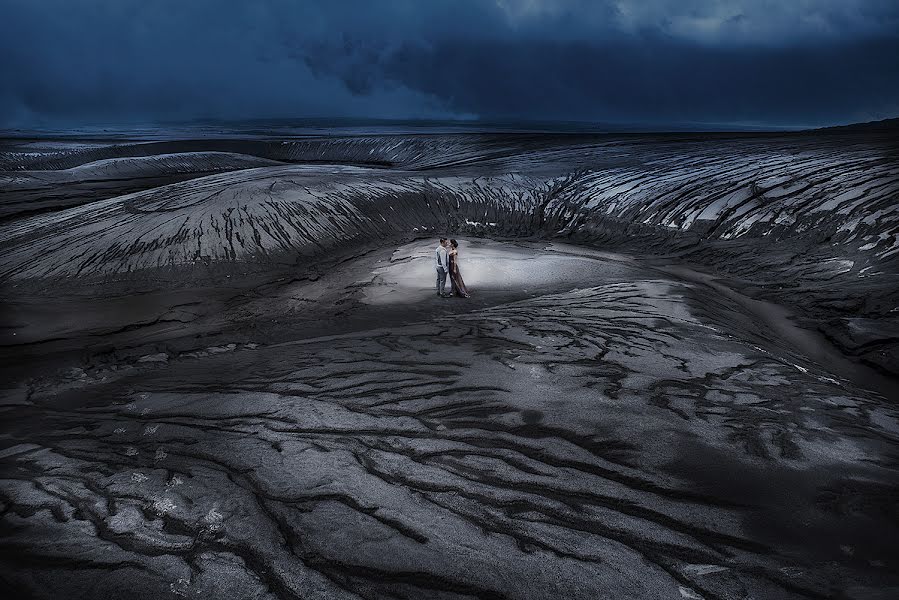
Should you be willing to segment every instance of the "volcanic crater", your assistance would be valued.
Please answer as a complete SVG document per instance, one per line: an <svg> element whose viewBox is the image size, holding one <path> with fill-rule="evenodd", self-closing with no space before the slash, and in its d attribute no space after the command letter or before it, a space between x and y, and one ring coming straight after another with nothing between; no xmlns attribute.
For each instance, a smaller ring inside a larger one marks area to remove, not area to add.
<svg viewBox="0 0 899 600"><path fill-rule="evenodd" d="M389 135L18 138L0 140L0 272L2 400L0 579L11 589L31 597L448 598L887 598L899 593L897 452L899 444L899 153L893 132L838 130L833 132L639 135L426 133ZM440 237L456 237L472 299L436 297L433 251Z"/></svg>

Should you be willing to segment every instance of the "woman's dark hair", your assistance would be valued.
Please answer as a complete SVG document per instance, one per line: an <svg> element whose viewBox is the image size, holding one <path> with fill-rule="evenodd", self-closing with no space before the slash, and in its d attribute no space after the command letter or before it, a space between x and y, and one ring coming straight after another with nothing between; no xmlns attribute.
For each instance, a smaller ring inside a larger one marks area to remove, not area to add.
<svg viewBox="0 0 899 600"><path fill-rule="evenodd" d="M455 239L451 239L450 242L453 248L457 248L458 246L458 244L456 240Z"/></svg>

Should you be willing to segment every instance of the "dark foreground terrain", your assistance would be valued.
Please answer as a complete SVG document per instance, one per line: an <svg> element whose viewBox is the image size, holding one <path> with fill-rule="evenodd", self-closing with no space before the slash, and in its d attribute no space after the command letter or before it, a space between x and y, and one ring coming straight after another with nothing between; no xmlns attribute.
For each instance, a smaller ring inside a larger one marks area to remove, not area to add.
<svg viewBox="0 0 899 600"><path fill-rule="evenodd" d="M899 152L889 133L847 131L813 134L618 136L495 134L311 137L205 136L194 139L8 139L0 142L0 344L3 422L0 443L0 582L19 596L42 598L685 598L690 599L893 598L899 595L899 385ZM444 233L460 239L462 269L474 298L441 300L433 292L432 248Z"/></svg>

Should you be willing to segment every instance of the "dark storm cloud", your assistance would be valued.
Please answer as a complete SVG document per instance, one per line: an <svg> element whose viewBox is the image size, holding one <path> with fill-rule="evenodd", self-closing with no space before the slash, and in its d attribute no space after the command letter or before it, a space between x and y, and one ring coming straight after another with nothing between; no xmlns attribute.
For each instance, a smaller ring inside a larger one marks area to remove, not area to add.
<svg viewBox="0 0 899 600"><path fill-rule="evenodd" d="M650 0L641 2L534 0L334 2L190 0L0 0L0 125L172 119L329 116L405 118L462 117L637 121L824 123L881 118L899 114L899 3L892 0L748 1Z"/></svg>

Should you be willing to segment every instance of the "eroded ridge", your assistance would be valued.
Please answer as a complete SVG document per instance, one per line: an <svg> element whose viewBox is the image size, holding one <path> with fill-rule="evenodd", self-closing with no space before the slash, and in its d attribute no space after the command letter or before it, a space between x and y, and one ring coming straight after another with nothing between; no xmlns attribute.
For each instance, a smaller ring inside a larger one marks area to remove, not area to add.
<svg viewBox="0 0 899 600"><path fill-rule="evenodd" d="M897 200L899 169L894 149L884 143L836 140L813 143L803 139L658 141L654 144L570 141L566 146L551 139L538 149L531 140L505 139L479 145L439 138L413 141L390 140L378 142L369 138L333 140L335 163L350 161L358 145L375 155L408 146L443 157L442 162L422 163L423 154L412 154L393 169L339 166L279 165L257 166L250 157L212 152L197 152L143 159L148 170L191 164L230 171L37 216L0 227L0 241L7 249L0 261L0 276L13 279L65 276L119 275L153 268L205 264L214 261L278 261L325 256L335 247L358 243L369 236L405 236L431 231L459 228L497 235L548 235L621 242L636 235L655 244L658 251L696 243L699 238L722 241L765 237L783 243L788 252L795 241L806 247L830 240L824 247L834 275L849 273L861 278L893 273L899 251ZM136 159L106 159L82 170L140 169ZM674 234L690 234L672 243Z"/></svg>

